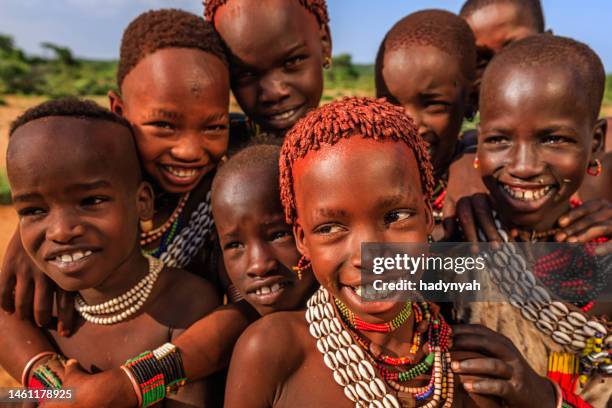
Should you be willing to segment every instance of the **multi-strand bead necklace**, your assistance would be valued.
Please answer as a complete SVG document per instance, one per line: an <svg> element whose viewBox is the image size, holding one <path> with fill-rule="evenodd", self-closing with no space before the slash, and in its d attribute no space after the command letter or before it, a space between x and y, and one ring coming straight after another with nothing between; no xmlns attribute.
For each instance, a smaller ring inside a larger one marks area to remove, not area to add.
<svg viewBox="0 0 612 408"><path fill-rule="evenodd" d="M335 381L344 388L345 395L359 407L372 407L399 408L400 404L396 397L386 389L389 387L399 394L411 394L405 396L420 402L432 398L421 406L428 408L451 407L453 400L454 384L453 375L450 369L450 328L440 316L430 314L427 303L409 304L390 322L379 324L367 324L354 315L344 304L334 299L344 326L335 315L330 295L324 288L320 288L308 302L306 314L310 334L317 339L317 348L322 353L325 365L332 370ZM376 351L377 346L359 332L366 330L378 332L390 332L398 328L407 321L413 312L415 316L415 326L420 332L414 335L409 357L390 357ZM409 387L399 384L431 371L430 381L424 387ZM414 359L421 342L421 336L425 336L426 356L419 363ZM406 368L394 372L386 366ZM377 377L375 367L384 381Z"/></svg>
<svg viewBox="0 0 612 408"><path fill-rule="evenodd" d="M125 320L137 312L144 304L148 298L157 279L164 266L163 262L150 256L146 256L149 264L149 273L143 278L133 287L125 293L117 297L100 304L92 305L87 304L80 294L77 294L75 298L75 307L79 314L87 321L94 324L107 325L115 324Z"/></svg>

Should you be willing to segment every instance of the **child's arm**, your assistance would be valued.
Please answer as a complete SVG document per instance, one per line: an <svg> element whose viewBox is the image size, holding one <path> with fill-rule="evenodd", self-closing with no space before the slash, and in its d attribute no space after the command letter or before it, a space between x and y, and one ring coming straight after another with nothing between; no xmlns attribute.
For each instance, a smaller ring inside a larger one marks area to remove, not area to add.
<svg viewBox="0 0 612 408"><path fill-rule="evenodd" d="M72 295L59 289L45 274L34 266L22 247L18 228L10 241L3 259L3 264L0 270L0 305L7 313L16 313L20 319L29 320L33 319L41 327L47 327L52 322L53 298L54 291L58 300L58 332L65 336L69 335L74 317L74 309L72 299Z"/></svg>
<svg viewBox="0 0 612 408"><path fill-rule="evenodd" d="M556 406L556 394L554 386L547 378L540 376L534 371L509 339L502 335L480 325L458 325L453 327L453 350L474 352L478 352L489 357L467 359L462 361L453 361L452 366L453 371L458 374L462 384L468 393L499 397L504 400L506 407L533 407L536 400L538 408L552 408Z"/></svg>

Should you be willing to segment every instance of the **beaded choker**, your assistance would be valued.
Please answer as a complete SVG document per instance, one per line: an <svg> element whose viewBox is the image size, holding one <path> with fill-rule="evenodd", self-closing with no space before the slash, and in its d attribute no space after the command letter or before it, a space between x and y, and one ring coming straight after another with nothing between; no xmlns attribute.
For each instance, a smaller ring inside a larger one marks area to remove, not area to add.
<svg viewBox="0 0 612 408"><path fill-rule="evenodd" d="M396 397L387 387L391 387L413 407L419 401L424 408L451 407L453 402L454 384L453 374L450 368L450 355L448 351L449 341L442 341L444 337L450 338L450 329L442 319L424 312L428 322L426 347L428 351L426 357L420 362L402 373L393 372L381 364L373 363L375 359L361 346L355 329L345 328L336 316L327 289L321 288L307 301L306 319L309 325L309 332L317 341L317 349L322 353L324 363L333 373L334 380L343 388L345 396L359 407L373 407L398 408L402 406ZM432 369L431 378L427 385L422 387L407 387L398 383L411 379ZM377 376L374 364L378 369L379 374L385 381ZM427 308L424 303L420 307ZM424 402L431 397L430 401Z"/></svg>
<svg viewBox="0 0 612 408"><path fill-rule="evenodd" d="M358 330L378 332L386 333L394 331L406 322L410 316L412 308L410 302L407 303L397 316L388 322L378 324L365 322L358 317L343 303L339 299L335 298L334 301L345 323L349 324L351 328Z"/></svg>
<svg viewBox="0 0 612 408"><path fill-rule="evenodd" d="M141 237L140 244L142 247L161 238L168 229L172 227L175 222L178 218L182 211L189 198L190 194L189 192L183 195L180 199L176 207L168 219L159 227L155 229L149 231L145 231L141 232L140 237Z"/></svg>
<svg viewBox="0 0 612 408"><path fill-rule="evenodd" d="M118 323L125 320L129 317L137 312L144 304L148 298L157 279L164 266L163 262L150 256L146 256L149 264L149 273L127 292L117 297L100 304L94 305L88 305L79 293L75 298L75 308L84 319L91 323L103 325L109 325Z"/></svg>

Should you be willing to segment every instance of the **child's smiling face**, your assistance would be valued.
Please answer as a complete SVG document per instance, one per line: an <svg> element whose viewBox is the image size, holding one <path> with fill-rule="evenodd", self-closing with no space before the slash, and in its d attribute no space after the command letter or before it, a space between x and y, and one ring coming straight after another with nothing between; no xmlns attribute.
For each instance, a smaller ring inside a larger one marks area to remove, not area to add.
<svg viewBox="0 0 612 408"><path fill-rule="evenodd" d="M237 172L222 180L213 197L213 213L223 253L225 267L232 282L249 303L262 315L284 310L294 310L300 307L315 284L314 277L310 271L305 271L300 281L290 267L297 265L300 255L295 245L291 227L285 221L278 188L278 172L263 168L243 173Z"/></svg>
<svg viewBox="0 0 612 408"><path fill-rule="evenodd" d="M483 180L494 198L503 217L518 226L539 229L551 228L559 217L567 210L570 196L577 190L583 180L593 147L594 135L601 130L593 121L592 104L582 86L565 67L543 67L521 68L514 65L497 70L490 78L486 78L481 95L481 117L478 152Z"/></svg>
<svg viewBox="0 0 612 408"><path fill-rule="evenodd" d="M145 170L165 192L178 193L191 191L208 172L212 171L227 150L228 138L229 75L227 68L219 58L206 52L194 49L167 48L159 50L141 60L126 77L122 85L122 99L116 96L111 98L112 109L130 121L134 128L139 151Z"/></svg>
<svg viewBox="0 0 612 408"><path fill-rule="evenodd" d="M405 304L400 302L379 301L375 302L363 300L355 291L361 281L361 244L368 242L425 242L432 227L432 216L422 191L419 169L412 151L404 142L387 141L383 142L364 138L357 134L332 146L322 145L320 149L312 151L294 164L293 174L297 213L297 219L294 231L299 249L312 263L313 270L319 282L335 296L366 321L379 322L391 320Z"/></svg>
<svg viewBox="0 0 612 408"><path fill-rule="evenodd" d="M309 110L318 106L323 91L323 75L322 68L326 58L331 55L331 45L327 30L319 25L317 18L295 0L233 0L220 7L215 15L214 23L230 52L232 89L241 107L247 115L265 130L276 133L283 133L288 129Z"/></svg>
<svg viewBox="0 0 612 408"><path fill-rule="evenodd" d="M149 187L141 182L132 136L127 128L112 122L62 117L48 117L30 122L17 129L11 138L7 158L8 172L15 206L20 216L19 229L24 249L40 269L65 290L74 291L98 287L115 271L130 259L141 256L138 241L138 221L142 212L151 207L152 195Z"/></svg>
<svg viewBox="0 0 612 408"><path fill-rule="evenodd" d="M382 78L386 89L378 93L382 96L388 97L391 102L402 106L414 121L421 135L428 143L434 171L439 172L447 168L452 158L463 120L469 107L472 90L472 82L465 78L458 60L448 54L431 46L415 46L385 51L383 63Z"/></svg>

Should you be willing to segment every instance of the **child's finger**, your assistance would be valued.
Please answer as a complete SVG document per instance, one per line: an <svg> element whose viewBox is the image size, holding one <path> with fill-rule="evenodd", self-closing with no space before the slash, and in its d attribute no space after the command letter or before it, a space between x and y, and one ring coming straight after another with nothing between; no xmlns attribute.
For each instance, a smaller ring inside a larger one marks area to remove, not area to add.
<svg viewBox="0 0 612 408"><path fill-rule="evenodd" d="M569 225L588 214L596 212L605 204L600 200L593 200L587 202L580 206L569 211L566 214L559 218L558 223L560 227L565 227Z"/></svg>
<svg viewBox="0 0 612 408"><path fill-rule="evenodd" d="M460 227L463 231L465 238L466 242L479 243L477 232L477 230L474 218L473 210L470 197L462 197L458 202L456 208L456 212Z"/></svg>
<svg viewBox="0 0 612 408"><path fill-rule="evenodd" d="M612 218L612 209L603 209L595 213L589 214L573 222L573 223L562 229L561 233L565 234L568 238L586 230L590 227L608 223Z"/></svg>
<svg viewBox="0 0 612 408"><path fill-rule="evenodd" d="M454 373L473 375L483 375L503 379L508 379L512 378L513 372L513 367L500 359L490 358L474 358L465 360L452 362L452 368Z"/></svg>
<svg viewBox="0 0 612 408"><path fill-rule="evenodd" d="M58 327L57 329L60 336L66 337L70 335L75 318L74 299L74 293L68 292L56 287L57 310L58 316Z"/></svg>
<svg viewBox="0 0 612 408"><path fill-rule="evenodd" d="M578 243L586 243L600 237L610 236L612 233L612 223L606 223L593 226L587 229L583 230L578 233L568 237L566 240L567 242Z"/></svg>
<svg viewBox="0 0 612 408"><path fill-rule="evenodd" d="M598 256L606 256L612 254L612 241L609 241L604 243L598 244L595 250L595 254Z"/></svg>
<svg viewBox="0 0 612 408"><path fill-rule="evenodd" d="M477 325L457 325L453 327L453 350L475 351L507 361L514 359L518 352L511 341L506 337L483 326Z"/></svg>
<svg viewBox="0 0 612 408"><path fill-rule="evenodd" d="M477 221L477 225L484 233L488 242L496 242L501 243L503 240L498 231L494 220L491 207L486 194L479 193L472 196L472 205Z"/></svg>
<svg viewBox="0 0 612 408"><path fill-rule="evenodd" d="M487 379L475 381L469 381L462 383L464 388L470 393L474 393L501 397L503 399L511 399L514 390L511 384L507 380Z"/></svg>

